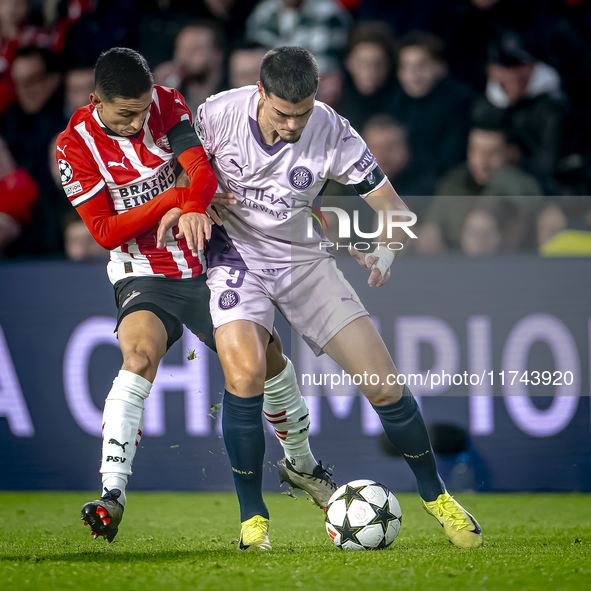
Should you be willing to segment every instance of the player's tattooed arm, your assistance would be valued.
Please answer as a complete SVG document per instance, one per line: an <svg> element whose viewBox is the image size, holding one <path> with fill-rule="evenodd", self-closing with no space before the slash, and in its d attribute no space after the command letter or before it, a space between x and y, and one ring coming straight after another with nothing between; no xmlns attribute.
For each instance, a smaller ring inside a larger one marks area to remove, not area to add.
<svg viewBox="0 0 591 591"><path fill-rule="evenodd" d="M358 252L354 247L349 247L349 252L358 262L361 266L372 270L368 279L369 287L382 287L389 279L391 274L390 266L394 260L394 253L384 246L380 246L371 253ZM388 180L382 186L367 195L365 200L375 212L400 211L409 210L406 205L398 195ZM395 228L391 238L387 236L388 229L386 223L382 234L376 241L382 243L398 242L404 244L409 237L401 228Z"/></svg>

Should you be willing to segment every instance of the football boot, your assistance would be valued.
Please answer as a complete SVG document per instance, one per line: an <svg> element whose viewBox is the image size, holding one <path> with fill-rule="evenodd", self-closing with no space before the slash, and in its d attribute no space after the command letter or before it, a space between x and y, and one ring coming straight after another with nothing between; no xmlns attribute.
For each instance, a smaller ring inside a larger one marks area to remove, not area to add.
<svg viewBox="0 0 591 591"><path fill-rule="evenodd" d="M296 470L288 459L284 457L277 465L280 483L287 482L293 489L298 488L309 494L316 504L322 509L326 509L329 500L333 493L337 490L337 486L331 477L333 474L324 468L320 460L311 474L300 472Z"/></svg>
<svg viewBox="0 0 591 591"><path fill-rule="evenodd" d="M118 526L122 519L124 507L118 500L121 494L120 489L113 489L109 490L105 488L105 493L100 499L86 503L83 507L81 513L81 519L85 524L90 526L92 535L95 539L102 535L109 543L112 542L118 531Z"/></svg>
<svg viewBox="0 0 591 591"><path fill-rule="evenodd" d="M452 543L457 546L463 548L473 548L483 545L483 533L478 523L471 514L464 510L460 504L446 491L443 494L439 495L435 501L429 502L422 501L425 511L435 517L441 525Z"/></svg>
<svg viewBox="0 0 591 591"><path fill-rule="evenodd" d="M241 551L248 550L271 550L272 548L268 534L269 520L256 514L255 516L243 522L242 523L239 545L237 549Z"/></svg>

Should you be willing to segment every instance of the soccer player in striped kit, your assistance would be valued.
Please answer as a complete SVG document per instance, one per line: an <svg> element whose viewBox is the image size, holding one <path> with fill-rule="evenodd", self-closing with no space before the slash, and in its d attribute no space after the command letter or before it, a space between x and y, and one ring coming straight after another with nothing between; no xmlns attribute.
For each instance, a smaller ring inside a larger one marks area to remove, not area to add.
<svg viewBox="0 0 591 591"><path fill-rule="evenodd" d="M81 518L90 525L94 537L102 536L111 541L117 533L126 501L126 487L133 459L142 434L144 401L148 396L162 356L182 334L183 324L215 351L202 252L210 233L210 217L205 213L218 183L194 129L190 111L178 91L155 85L145 58L129 48L114 48L101 55L95 67L95 92L90 96L91 104L75 111L65 131L58 136L56 153L63 189L98 243L111 251L107 271L114 288L118 308L117 332L124 363L106 399L103 417L102 478L105 495L84 505ZM306 431L309 426L308 413L289 360L283 356L277 333L266 353L265 391L285 420L284 452L297 463L299 456L311 457ZM336 487L329 474L315 459L309 475L301 477L300 484L323 507ZM157 239L159 220L171 209L183 215ZM189 177L190 187L176 188L177 161Z"/></svg>

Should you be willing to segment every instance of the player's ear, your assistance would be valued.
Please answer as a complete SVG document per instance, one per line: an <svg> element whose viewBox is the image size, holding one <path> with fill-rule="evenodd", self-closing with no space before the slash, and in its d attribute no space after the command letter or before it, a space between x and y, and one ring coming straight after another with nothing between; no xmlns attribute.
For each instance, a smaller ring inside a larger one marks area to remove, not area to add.
<svg viewBox="0 0 591 591"><path fill-rule="evenodd" d="M257 83L259 93L262 99L265 99L265 94L264 89L261 82L259 80Z"/></svg>
<svg viewBox="0 0 591 591"><path fill-rule="evenodd" d="M102 108L102 101L99 95L95 93L91 93L89 98L91 103L95 108L99 109L99 107Z"/></svg>

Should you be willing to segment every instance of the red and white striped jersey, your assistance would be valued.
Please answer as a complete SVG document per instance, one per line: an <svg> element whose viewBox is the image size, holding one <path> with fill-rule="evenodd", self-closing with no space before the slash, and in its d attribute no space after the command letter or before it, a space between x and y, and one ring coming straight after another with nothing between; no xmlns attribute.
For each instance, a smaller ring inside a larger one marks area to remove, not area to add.
<svg viewBox="0 0 591 591"><path fill-rule="evenodd" d="M111 210L118 215L142 206L176 185L175 158L166 133L182 121L191 122L191 113L180 92L169 88L154 85L153 101L141 131L134 137L119 136L107 128L101 120L98 111L91 105L78 109L72 117L65 131L58 136L56 148L61 179L64 190L72 205L76 207L91 199L106 188ZM111 251L108 274L112 284L125 277L152 275L181 279L200 275L203 271L202 261L191 254L185 239L176 240L177 226L168 231L165 250L156 249L157 224L145 233Z"/></svg>

